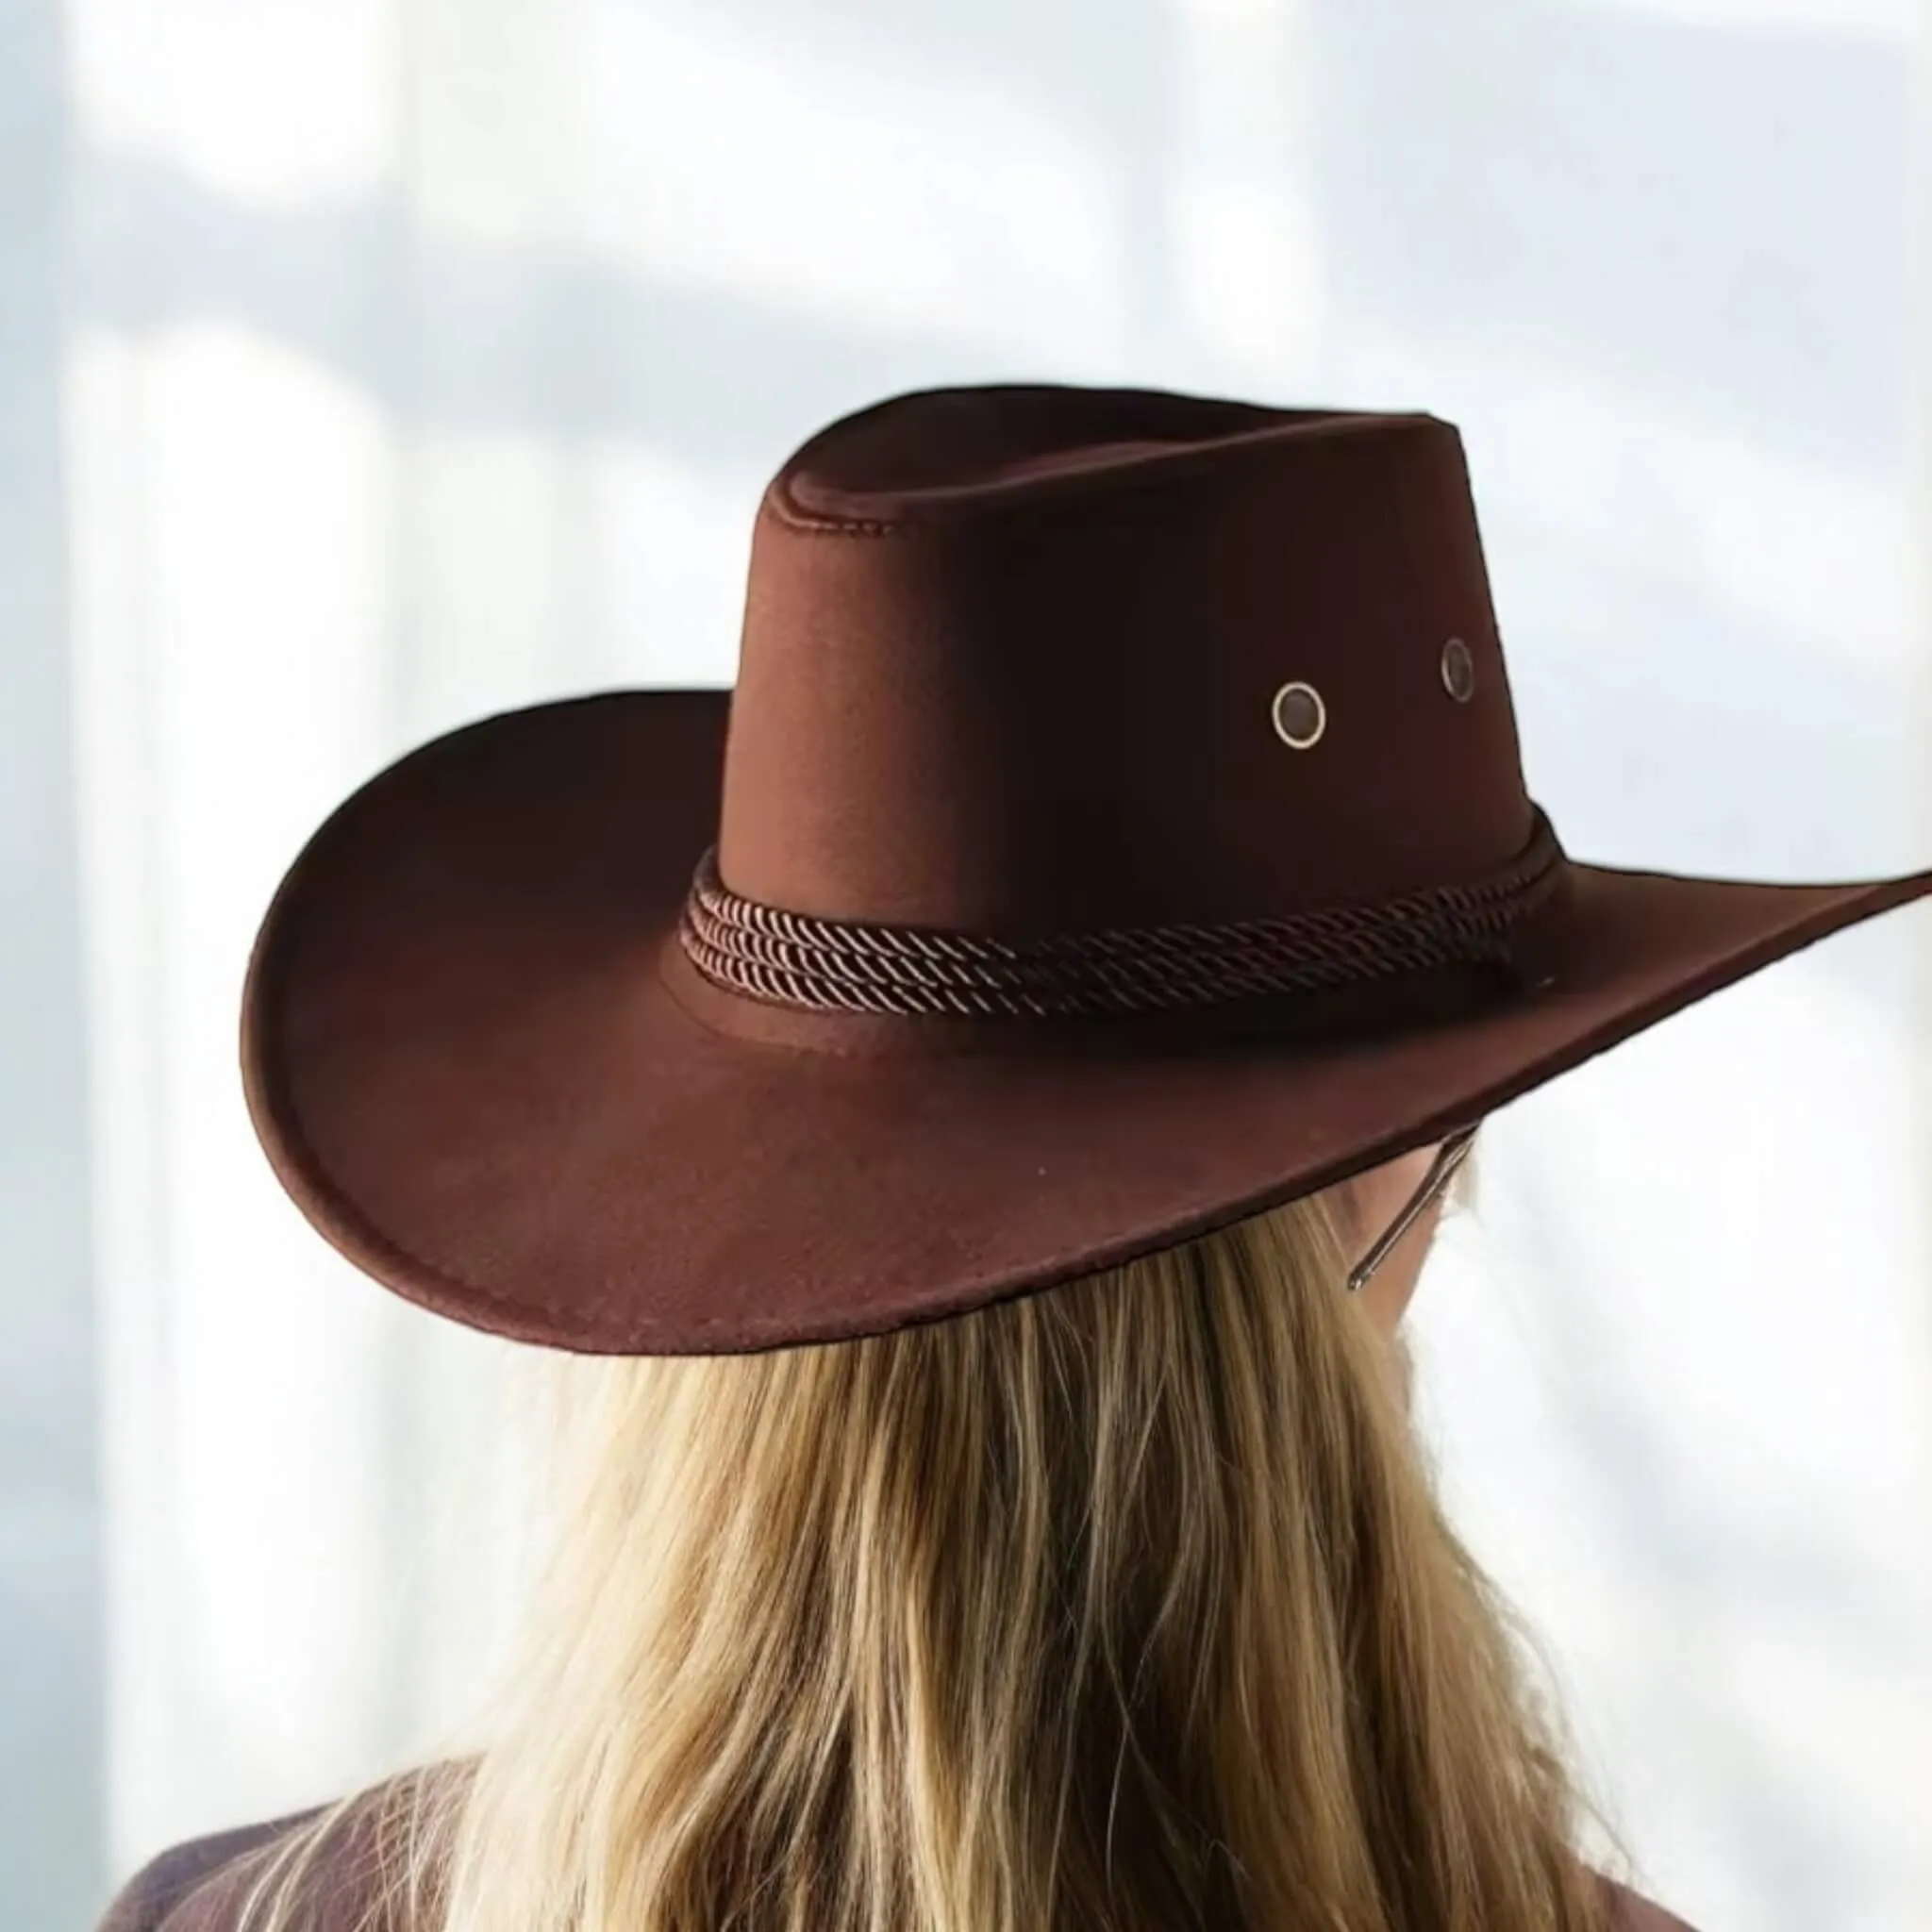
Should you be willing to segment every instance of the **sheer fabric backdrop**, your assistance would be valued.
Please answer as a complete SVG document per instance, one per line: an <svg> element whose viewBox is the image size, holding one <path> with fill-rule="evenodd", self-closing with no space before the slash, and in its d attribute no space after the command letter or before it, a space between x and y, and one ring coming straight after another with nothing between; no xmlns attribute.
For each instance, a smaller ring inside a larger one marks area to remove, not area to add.
<svg viewBox="0 0 1932 1932"><path fill-rule="evenodd" d="M107 1879L179 1836L312 1803L428 1747L482 1687L516 1597L527 1491L499 1346L416 1315L339 1264L278 1193L247 1129L234 1067L235 1002L253 925L296 844L344 791L423 736L502 707L616 683L728 682L751 509L774 460L826 416L902 386L1034 375L1429 408L1464 426L1535 791L1579 857L1774 878L1850 876L1927 863L1924 425L1928 312L1913 276L1924 22L1907 0L1081 0L908 6L852 0L73 0L60 15L59 465L82 899L102 1465ZM1932 925L1917 908L1790 961L1496 1117L1478 1217L1450 1224L1416 1318L1426 1427L1459 1521L1552 1642L1594 1775L1665 1898L1697 1923L1784 1932L1904 1932L1932 1907L1932 1290L1920 981Z"/></svg>

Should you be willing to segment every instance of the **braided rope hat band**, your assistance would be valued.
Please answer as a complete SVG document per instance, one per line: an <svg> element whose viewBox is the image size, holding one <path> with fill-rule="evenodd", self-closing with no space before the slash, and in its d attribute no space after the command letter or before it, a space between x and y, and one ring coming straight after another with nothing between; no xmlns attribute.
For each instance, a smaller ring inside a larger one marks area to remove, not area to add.
<svg viewBox="0 0 1932 1932"><path fill-rule="evenodd" d="M1191 1010L1230 1001L1311 992L1451 965L1512 964L1515 936L1560 879L1561 846L1540 808L1531 842L1509 865L1484 879L1251 921L1074 933L1018 943L964 932L827 920L771 907L733 893L719 878L715 845L707 851L684 908L678 940L693 969L717 987L761 1001L812 1011L980 1019L1050 1020L1116 1017Z"/></svg>

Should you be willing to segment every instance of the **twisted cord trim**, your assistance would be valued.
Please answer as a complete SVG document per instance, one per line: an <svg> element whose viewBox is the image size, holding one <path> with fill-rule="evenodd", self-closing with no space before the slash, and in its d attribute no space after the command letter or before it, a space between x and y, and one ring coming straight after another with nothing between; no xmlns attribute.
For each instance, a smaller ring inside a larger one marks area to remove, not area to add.
<svg viewBox="0 0 1932 1932"><path fill-rule="evenodd" d="M1511 962L1513 933L1554 886L1564 853L1540 808L1532 841L1509 865L1482 880L1249 922L1101 930L1017 942L943 929L848 923L798 914L741 897L722 884L713 847L701 861L680 920L679 941L696 972L719 987L766 1002L813 1010L941 1017L1049 1019L1131 1015L1179 1010L1251 997L1309 991L1456 963Z"/></svg>

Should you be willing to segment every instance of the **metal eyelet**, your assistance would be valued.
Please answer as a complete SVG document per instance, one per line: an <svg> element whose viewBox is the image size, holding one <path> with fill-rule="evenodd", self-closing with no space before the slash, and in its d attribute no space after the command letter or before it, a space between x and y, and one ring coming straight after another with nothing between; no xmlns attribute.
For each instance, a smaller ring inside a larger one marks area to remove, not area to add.
<svg viewBox="0 0 1932 1932"><path fill-rule="evenodd" d="M1283 742L1297 750L1308 748L1318 741L1325 729L1326 712L1324 701L1316 688L1305 682L1293 681L1281 687L1274 695L1271 707L1271 716L1274 731Z"/></svg>
<svg viewBox="0 0 1932 1932"><path fill-rule="evenodd" d="M1474 688L1474 667L1472 654L1461 637L1452 637L1443 644L1441 660L1441 673L1443 684L1451 697L1460 704L1470 700Z"/></svg>

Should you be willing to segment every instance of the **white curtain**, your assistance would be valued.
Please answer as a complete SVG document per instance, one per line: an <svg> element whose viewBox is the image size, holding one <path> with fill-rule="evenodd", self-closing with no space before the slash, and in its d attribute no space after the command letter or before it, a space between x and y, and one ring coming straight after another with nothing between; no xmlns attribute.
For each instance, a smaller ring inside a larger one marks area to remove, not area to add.
<svg viewBox="0 0 1932 1932"><path fill-rule="evenodd" d="M821 420L900 387L1033 375L1434 410L1465 429L1534 791L1579 858L1770 878L1856 876L1929 863L1924 480L1931 313L1917 275L1924 36L1908 0L68 0L59 398L90 1041L107 1566L108 1821L117 1874L171 1839L308 1804L393 1767L465 1706L491 1663L519 1584L520 1439L500 1400L505 1350L407 1308L341 1265L280 1196L249 1135L235 1074L235 1006L248 941L283 865L344 791L423 737L499 707L617 683L728 683L751 512L765 475ZM1427 1425L1458 1521L1556 1650L1591 1773L1664 1899L1707 1927L1903 1932L1932 1910L1932 1291L1921 978L1931 924L1916 908L1787 962L1495 1118L1480 1217L1450 1226L1417 1315Z"/></svg>

